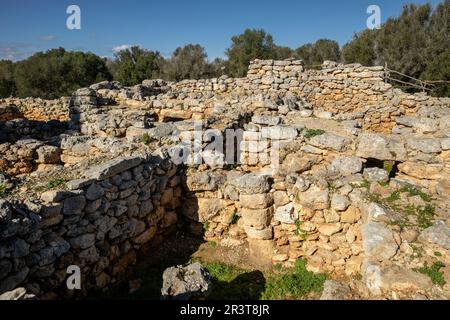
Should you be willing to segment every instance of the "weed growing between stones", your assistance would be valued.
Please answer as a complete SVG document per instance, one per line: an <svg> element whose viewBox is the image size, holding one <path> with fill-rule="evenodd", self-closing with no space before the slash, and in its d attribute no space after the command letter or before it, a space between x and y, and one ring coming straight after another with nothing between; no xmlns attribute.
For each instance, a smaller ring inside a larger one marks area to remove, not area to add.
<svg viewBox="0 0 450 320"><path fill-rule="evenodd" d="M306 238L308 234L306 231L302 229L302 225L304 223L300 220L297 220L295 223L296 227L295 234L301 237L303 241L307 239Z"/></svg>
<svg viewBox="0 0 450 320"><path fill-rule="evenodd" d="M304 137L307 139L313 138L313 137L321 135L325 133L325 131L320 129L307 129L307 128L302 131Z"/></svg>
<svg viewBox="0 0 450 320"><path fill-rule="evenodd" d="M64 187L67 181L64 179L56 179L48 182L47 187L49 189L54 189Z"/></svg>
<svg viewBox="0 0 450 320"><path fill-rule="evenodd" d="M439 261L437 261L430 267L426 261L425 264L422 268L417 268L412 270L426 275L429 276L433 283L442 287L446 284L446 281L444 280L444 276L442 272L440 272L440 269L445 267L445 264Z"/></svg>
<svg viewBox="0 0 450 320"><path fill-rule="evenodd" d="M140 138L140 140L143 144L148 145L151 143L151 139L148 133L144 133Z"/></svg>
<svg viewBox="0 0 450 320"><path fill-rule="evenodd" d="M7 193L8 193L7 188L5 185L1 184L0 185L0 198L6 197Z"/></svg>
<svg viewBox="0 0 450 320"><path fill-rule="evenodd" d="M430 202L431 201L431 197L427 194L416 188L412 186L406 186L401 189L400 188L400 192L409 194L409 196L420 196L421 199L426 202Z"/></svg>
<svg viewBox="0 0 450 320"><path fill-rule="evenodd" d="M400 226L402 228L408 228L416 227L420 229L425 229L433 225L433 221L435 216L435 207L430 204L431 197L425 193L412 186L407 186L394 191L387 197L383 198L378 194L374 193L367 194L367 198L369 201L378 203L394 211L402 214L401 219L390 221L388 224ZM407 193L409 197L418 196L425 202L428 202L424 205L415 205L410 203L406 204L400 202L402 193Z"/></svg>

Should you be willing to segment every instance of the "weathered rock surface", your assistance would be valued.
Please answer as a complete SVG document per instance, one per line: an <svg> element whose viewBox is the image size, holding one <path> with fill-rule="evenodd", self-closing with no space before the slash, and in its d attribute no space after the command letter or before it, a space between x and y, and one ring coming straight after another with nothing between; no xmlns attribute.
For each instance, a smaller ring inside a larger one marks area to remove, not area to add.
<svg viewBox="0 0 450 320"><path fill-rule="evenodd" d="M162 299L169 300L186 300L206 298L209 294L212 288L210 276L200 263L195 263L183 268L182 266L176 267L172 267L165 270L163 274L163 286L161 290Z"/></svg>

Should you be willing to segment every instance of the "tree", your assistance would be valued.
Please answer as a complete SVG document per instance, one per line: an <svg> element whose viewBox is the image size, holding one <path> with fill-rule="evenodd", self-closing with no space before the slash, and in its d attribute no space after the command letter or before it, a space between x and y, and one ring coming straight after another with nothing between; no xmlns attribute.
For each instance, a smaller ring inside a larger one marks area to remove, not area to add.
<svg viewBox="0 0 450 320"><path fill-rule="evenodd" d="M450 96L450 78L450 49L448 49L436 57L429 64L421 76L421 80L434 80L449 81L446 83L436 83L433 89L432 94L438 96Z"/></svg>
<svg viewBox="0 0 450 320"><path fill-rule="evenodd" d="M428 4L420 6L410 4L404 7L401 17L388 19L379 32L377 38L377 54L381 63L387 63L389 68L407 75L418 78L425 68L430 58L428 48L430 44L430 39L427 33L427 27L429 23L431 15L431 6Z"/></svg>
<svg viewBox="0 0 450 320"><path fill-rule="evenodd" d="M13 95L15 90L14 75L14 66L12 62L13 61L5 60L0 60L0 98L3 98L8 97Z"/></svg>
<svg viewBox="0 0 450 320"><path fill-rule="evenodd" d="M353 40L343 46L342 51L341 58L344 63L360 63L366 66L371 66L377 64L376 44L376 34L377 30L372 30L368 29L354 35Z"/></svg>
<svg viewBox="0 0 450 320"><path fill-rule="evenodd" d="M275 55L274 59L281 60L282 60L294 57L294 52L291 48L284 46L275 46Z"/></svg>
<svg viewBox="0 0 450 320"><path fill-rule="evenodd" d="M125 49L115 53L115 60L109 62L108 66L115 79L125 85L129 86L138 84L147 79L154 79L160 77L161 73L161 67L164 59L162 57L159 52L152 51L144 49L138 46L134 46L128 49Z"/></svg>
<svg viewBox="0 0 450 320"><path fill-rule="evenodd" d="M216 58L210 63L209 68L210 69L209 74L211 78L219 77L223 75L224 75L226 67L226 62L225 60L220 58Z"/></svg>
<svg viewBox="0 0 450 320"><path fill-rule="evenodd" d="M50 50L46 52L39 52L26 59L16 63L14 69L14 76L17 96L22 97L39 97L51 99L69 95L78 88L88 86L96 82L104 80L110 80L111 76L107 70L105 60L91 53L75 52L69 52L62 48Z"/></svg>
<svg viewBox="0 0 450 320"><path fill-rule="evenodd" d="M306 44L300 47L296 51L296 56L304 61L305 65L317 65L322 64L325 60L339 61L340 57L340 49L339 44L335 41L327 39L321 39L313 44Z"/></svg>
<svg viewBox="0 0 450 320"><path fill-rule="evenodd" d="M163 70L164 70L164 76L169 80L180 81L184 79L196 79L205 78L209 76L211 72L211 68L208 62L206 53L204 48L197 44L189 44L187 45L176 49L169 60L165 62Z"/></svg>
<svg viewBox="0 0 450 320"><path fill-rule="evenodd" d="M226 50L226 54L228 57L227 67L229 75L237 77L242 77L246 75L250 61L256 59L271 59L276 57L276 47L274 44L272 36L263 30L248 29L242 34L233 36L231 47Z"/></svg>

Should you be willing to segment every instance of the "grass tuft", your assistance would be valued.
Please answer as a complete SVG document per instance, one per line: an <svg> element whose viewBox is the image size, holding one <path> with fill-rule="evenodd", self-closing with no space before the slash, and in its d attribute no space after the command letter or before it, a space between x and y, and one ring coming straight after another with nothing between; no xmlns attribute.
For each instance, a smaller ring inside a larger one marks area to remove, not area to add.
<svg viewBox="0 0 450 320"><path fill-rule="evenodd" d="M303 132L303 136L307 139L313 138L313 137L322 135L326 132L324 130L318 129L305 129Z"/></svg>
<svg viewBox="0 0 450 320"><path fill-rule="evenodd" d="M54 179L56 180L51 180L51 181L47 183L47 188L50 189L54 189L62 187L64 187L67 181L64 179Z"/></svg>

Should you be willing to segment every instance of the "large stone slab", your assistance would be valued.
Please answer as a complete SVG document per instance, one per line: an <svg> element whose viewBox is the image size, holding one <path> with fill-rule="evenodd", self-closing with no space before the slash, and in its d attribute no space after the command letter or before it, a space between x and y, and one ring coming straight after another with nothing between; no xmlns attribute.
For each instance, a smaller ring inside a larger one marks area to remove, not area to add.
<svg viewBox="0 0 450 320"><path fill-rule="evenodd" d="M109 161L98 166L94 167L87 171L86 177L99 180L103 180L110 177L135 167L142 163L142 157L125 157L123 158L119 158Z"/></svg>
<svg viewBox="0 0 450 320"><path fill-rule="evenodd" d="M383 224L376 222L370 221L363 225L362 230L363 245L366 257L375 261L385 261L390 259L396 254L398 249L398 245L394 238L393 232Z"/></svg>

